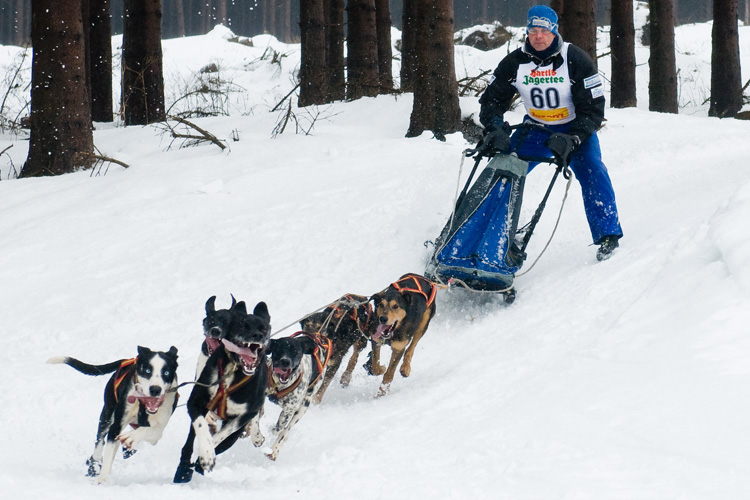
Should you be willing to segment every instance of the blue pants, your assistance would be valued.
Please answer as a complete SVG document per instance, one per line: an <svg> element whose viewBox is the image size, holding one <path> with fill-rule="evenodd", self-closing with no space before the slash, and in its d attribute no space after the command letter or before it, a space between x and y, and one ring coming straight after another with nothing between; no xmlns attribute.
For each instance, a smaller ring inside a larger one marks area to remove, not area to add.
<svg viewBox="0 0 750 500"><path fill-rule="evenodd" d="M605 165L602 161L600 146L596 132L573 151L570 160L570 167L581 186L585 211L594 243L598 245L604 236L613 235L621 237L623 233L620 225L613 187ZM552 153L544 144L550 135L542 131L534 130L529 131L520 147L516 150L523 129L517 129L511 137L512 149L520 156L551 157ZM553 132L566 133L570 126L566 125L550 125L546 127ZM529 166L530 172L538 163L531 162Z"/></svg>

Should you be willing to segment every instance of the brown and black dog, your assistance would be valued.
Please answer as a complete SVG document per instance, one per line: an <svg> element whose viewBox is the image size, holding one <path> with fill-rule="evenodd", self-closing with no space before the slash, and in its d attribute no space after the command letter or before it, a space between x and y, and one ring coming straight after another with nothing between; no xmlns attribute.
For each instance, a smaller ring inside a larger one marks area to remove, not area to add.
<svg viewBox="0 0 750 500"><path fill-rule="evenodd" d="M353 347L353 351L346 368L340 379L341 387L347 387L351 380L352 373L358 363L359 355L367 345L369 337L375 330L375 324L372 305L367 297L351 294L346 294L322 311L311 315L301 321L301 328L308 333L320 333L332 340L332 353L324 375L322 384L313 398L314 403L319 404L340 366L346 353Z"/></svg>
<svg viewBox="0 0 750 500"><path fill-rule="evenodd" d="M413 274L406 274L383 291L372 296L375 306L375 316L377 325L370 337L374 343L371 361L371 370L374 375L384 374L379 390L378 397L387 394L398 364L403 359L400 370L401 376L408 377L411 371L411 363L417 344L425 333L436 310L435 301L436 285L421 275ZM380 365L379 354L381 344L391 345L392 353L387 369Z"/></svg>

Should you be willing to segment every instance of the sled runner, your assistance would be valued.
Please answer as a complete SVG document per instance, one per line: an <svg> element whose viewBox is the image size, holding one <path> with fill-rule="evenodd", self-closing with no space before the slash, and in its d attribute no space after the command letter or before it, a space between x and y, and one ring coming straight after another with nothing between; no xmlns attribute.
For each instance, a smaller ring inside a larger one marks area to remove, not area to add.
<svg viewBox="0 0 750 500"><path fill-rule="evenodd" d="M427 265L425 275L432 280L451 286L458 285L472 291L503 293L506 304L515 300L514 277L525 261L528 242L539 219L559 173L563 172L565 179L570 177L565 158L519 156L518 152L530 130L538 130L548 134L553 134L543 126L530 123L524 123L510 127L511 130L520 129L513 137L513 147L507 152L499 152L490 144L479 143L476 148L464 151L465 157L475 157L474 166L461 193L457 198L452 215L436 240L434 252ZM529 169L529 162L551 163L557 166L551 182L538 208L529 223L518 229L525 180ZM473 184L472 180L481 160L490 159Z"/></svg>

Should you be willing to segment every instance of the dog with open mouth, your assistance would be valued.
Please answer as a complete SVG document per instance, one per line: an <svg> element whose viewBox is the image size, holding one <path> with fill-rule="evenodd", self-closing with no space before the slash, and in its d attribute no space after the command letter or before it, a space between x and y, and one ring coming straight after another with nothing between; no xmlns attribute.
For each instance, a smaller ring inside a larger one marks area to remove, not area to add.
<svg viewBox="0 0 750 500"><path fill-rule="evenodd" d="M232 321L226 335L221 344L209 357L192 391L187 404L188 413L191 419L191 425L174 478L174 483L185 483L191 481L194 470L200 473L209 472L214 468L217 455L229 449L241 436L246 425L262 411L268 382L268 372L266 364L266 354L271 331L270 318L266 304L260 301L255 307L252 314L240 315ZM193 446L197 439L197 460L192 462Z"/></svg>
<svg viewBox="0 0 750 500"><path fill-rule="evenodd" d="M329 361L332 350L331 340L319 334L300 331L291 336L271 340L269 344L270 361L269 368L271 372L267 392L269 401L281 407L281 413L273 429L276 439L266 456L272 460L276 460L281 448L287 440L291 430L308 410L313 397L320 388L323 381L323 374ZM259 415L250 422L247 431L255 446L261 446L265 440L259 428Z"/></svg>
<svg viewBox="0 0 750 500"><path fill-rule="evenodd" d="M98 477L99 484L105 482L110 474L118 446L122 447L124 458L128 458L136 452L135 445L144 440L154 445L158 442L177 404L177 348L173 346L166 352L155 351L138 345L136 358L123 359L102 365L92 365L71 357L61 356L50 358L48 364L67 364L82 373L95 376L113 373L106 386L104 394L104 404L100 417L94 451L86 463L88 467L87 476Z"/></svg>
<svg viewBox="0 0 750 500"><path fill-rule="evenodd" d="M205 305L206 315L202 322L204 334L204 339L198 359L196 373L196 379L199 377L207 360L214 351L221 345L221 341L225 338L232 322L237 318L241 318L247 315L246 306L244 302L237 302L232 294L232 303L229 309L221 309L217 310L215 307L216 296L209 297Z"/></svg>
<svg viewBox="0 0 750 500"><path fill-rule="evenodd" d="M411 372L411 364L416 346L426 332L430 322L436 311L435 299L437 287L431 281L420 275L414 274L406 274L383 291L372 296L375 306L375 318L378 323L370 337L374 343L370 365L370 369L374 375L384 374L377 396L387 395L398 364L403 359L400 370L401 376L408 377ZM390 345L392 352L387 369L380 364L380 347L384 344Z"/></svg>

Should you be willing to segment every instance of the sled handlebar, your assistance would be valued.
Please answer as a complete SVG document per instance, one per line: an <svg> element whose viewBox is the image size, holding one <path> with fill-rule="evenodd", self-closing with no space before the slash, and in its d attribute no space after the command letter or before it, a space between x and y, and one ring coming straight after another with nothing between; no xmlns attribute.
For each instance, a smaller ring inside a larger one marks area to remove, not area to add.
<svg viewBox="0 0 750 500"><path fill-rule="evenodd" d="M555 133L542 125L527 121L514 125L510 126L510 131L521 129L520 138L514 150L517 150L523 143L528 133L532 130L542 132L550 136ZM514 151L509 151L508 154L515 153L518 158L524 161L531 162L538 162L554 164L564 169L568 165L563 158L540 156L535 156L519 155ZM486 154L488 147L480 141L475 149L468 149L463 153L469 157L476 156L478 160L484 157L492 157L497 151L490 148L490 154ZM557 133L561 135L569 135L567 134Z"/></svg>

